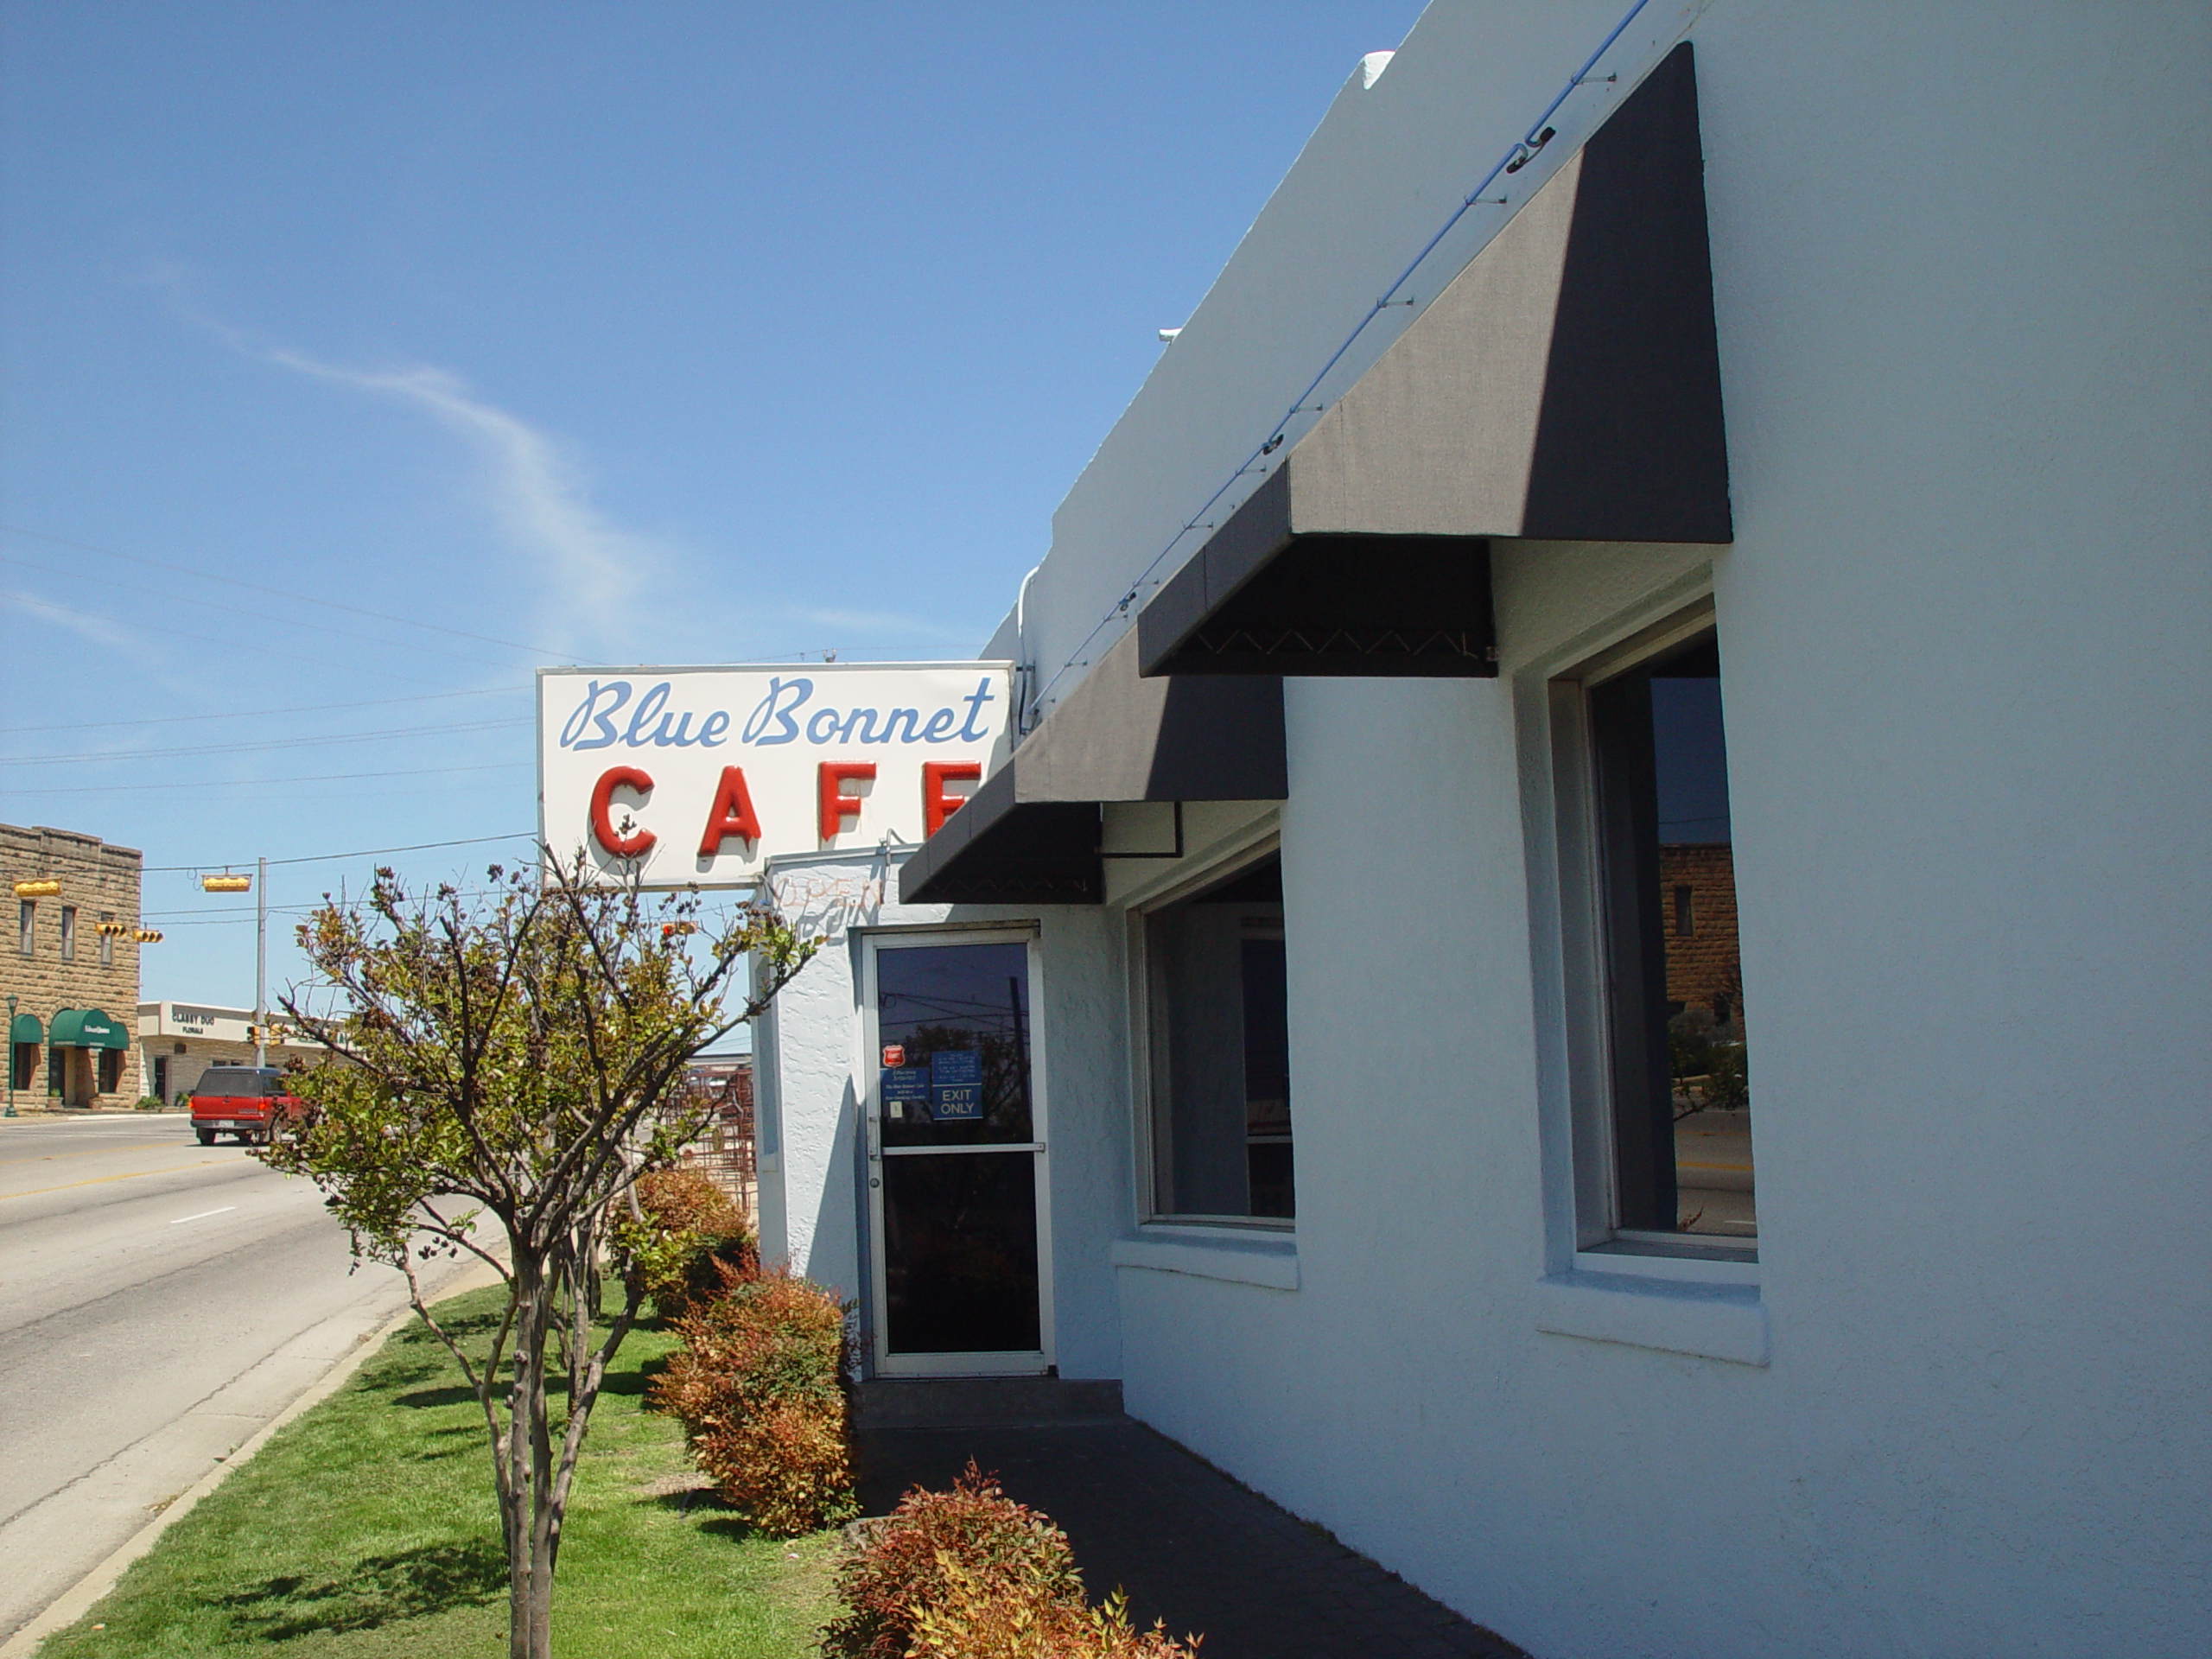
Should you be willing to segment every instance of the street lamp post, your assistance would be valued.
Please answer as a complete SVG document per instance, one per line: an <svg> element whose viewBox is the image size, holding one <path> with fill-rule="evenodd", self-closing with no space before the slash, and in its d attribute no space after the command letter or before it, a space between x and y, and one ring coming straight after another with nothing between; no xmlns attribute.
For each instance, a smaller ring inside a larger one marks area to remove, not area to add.
<svg viewBox="0 0 2212 1659"><path fill-rule="evenodd" d="M6 1103L4 1116L14 1119L17 1115L14 1103L14 1063L15 1046L14 1024L18 999L14 994L6 997L8 1017L8 1046L5 1061L6 1068Z"/></svg>

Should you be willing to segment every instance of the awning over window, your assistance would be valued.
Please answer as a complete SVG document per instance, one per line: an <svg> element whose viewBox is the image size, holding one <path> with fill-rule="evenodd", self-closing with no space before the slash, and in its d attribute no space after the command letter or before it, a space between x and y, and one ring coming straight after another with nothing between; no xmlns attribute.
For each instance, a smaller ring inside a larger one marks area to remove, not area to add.
<svg viewBox="0 0 2212 1659"><path fill-rule="evenodd" d="M1281 681L1277 678L1141 679L1136 672L1137 643L1133 631L1108 650L1084 680L901 869L900 898L907 903L1098 903L1103 897L1100 808L1103 803L1283 799L1287 793Z"/></svg>
<svg viewBox="0 0 2212 1659"><path fill-rule="evenodd" d="M1725 543L1732 538L1693 58L1686 42L1669 57L1277 464L1267 480L1144 608L1138 622L1141 674L1484 676L1496 674L1487 538Z"/></svg>
<svg viewBox="0 0 2212 1659"><path fill-rule="evenodd" d="M18 1012L10 1021L10 1045L38 1045L44 1041L44 1032L41 1023L35 1015Z"/></svg>
<svg viewBox="0 0 2212 1659"><path fill-rule="evenodd" d="M64 1009L54 1014L49 1032L52 1046L107 1049L125 1049L130 1042L123 1027L99 1009Z"/></svg>

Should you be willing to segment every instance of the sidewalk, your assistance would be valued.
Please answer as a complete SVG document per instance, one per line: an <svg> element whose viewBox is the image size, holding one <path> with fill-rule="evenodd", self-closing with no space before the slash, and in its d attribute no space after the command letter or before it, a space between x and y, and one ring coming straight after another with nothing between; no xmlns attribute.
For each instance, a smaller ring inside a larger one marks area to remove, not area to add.
<svg viewBox="0 0 2212 1659"><path fill-rule="evenodd" d="M1067 1533L1093 1599L1121 1586L1139 1624L1164 1617L1172 1633L1202 1633L1205 1659L1527 1659L1522 1652L1226 1477L1143 1425L1122 1418L1077 1425L960 1427L862 1427L858 1439L860 1493L864 1514L886 1514L910 1485L946 1488L971 1457L1016 1500L1043 1510Z"/></svg>

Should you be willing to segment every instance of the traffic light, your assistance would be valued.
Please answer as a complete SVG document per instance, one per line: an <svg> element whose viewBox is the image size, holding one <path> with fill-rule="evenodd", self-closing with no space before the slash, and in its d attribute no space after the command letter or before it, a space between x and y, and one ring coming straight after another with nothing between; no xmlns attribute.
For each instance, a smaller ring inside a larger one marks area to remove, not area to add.
<svg viewBox="0 0 2212 1659"><path fill-rule="evenodd" d="M140 928L136 931L135 937L136 942L141 944L156 944L162 941L163 935L160 930Z"/></svg>
<svg viewBox="0 0 2212 1659"><path fill-rule="evenodd" d="M203 891L210 893L245 893L251 890L253 878L249 874L235 874L202 875L200 882Z"/></svg>

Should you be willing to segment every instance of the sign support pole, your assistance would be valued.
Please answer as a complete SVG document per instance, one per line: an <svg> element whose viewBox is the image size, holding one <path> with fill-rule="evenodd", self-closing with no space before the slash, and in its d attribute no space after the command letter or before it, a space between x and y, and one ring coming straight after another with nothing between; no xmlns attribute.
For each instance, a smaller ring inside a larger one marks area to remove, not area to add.
<svg viewBox="0 0 2212 1659"><path fill-rule="evenodd" d="M266 969L266 857L263 856L257 859L257 988L255 1024L255 1066L258 1068L266 1066L267 1030Z"/></svg>

